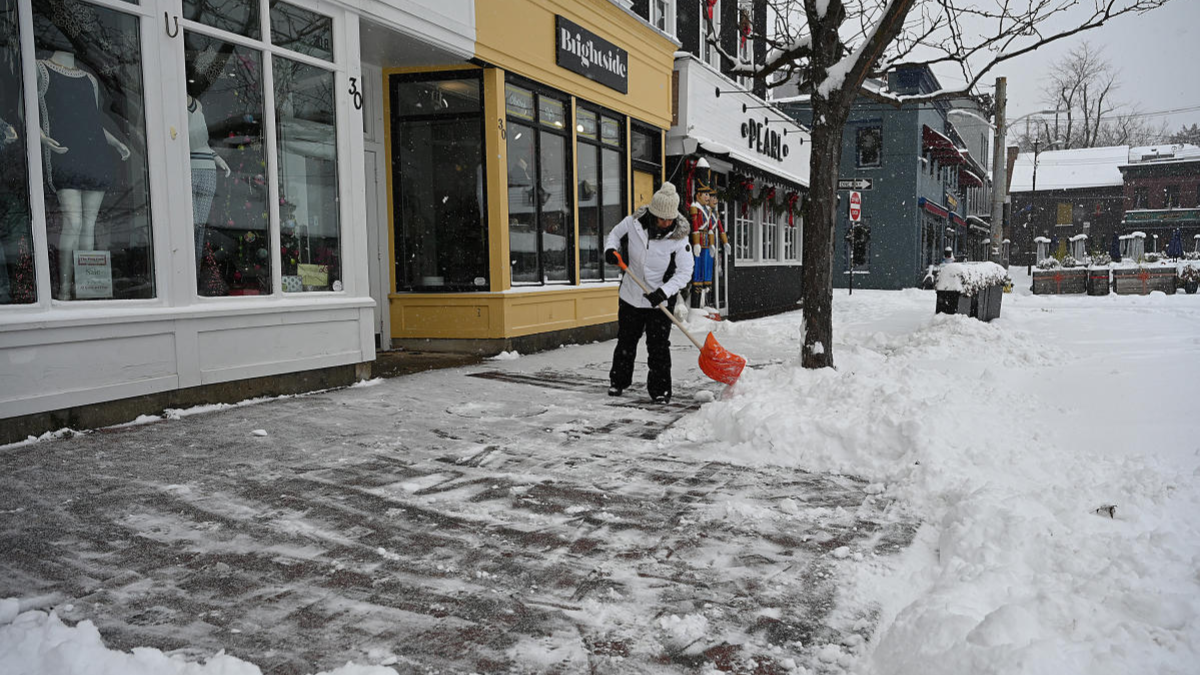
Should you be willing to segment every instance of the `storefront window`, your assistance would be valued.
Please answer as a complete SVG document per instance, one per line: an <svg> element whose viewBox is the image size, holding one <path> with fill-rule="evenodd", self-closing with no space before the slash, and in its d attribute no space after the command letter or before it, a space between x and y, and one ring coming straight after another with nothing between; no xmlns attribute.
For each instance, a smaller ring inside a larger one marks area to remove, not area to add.
<svg viewBox="0 0 1200 675"><path fill-rule="evenodd" d="M337 130L333 72L276 56L273 63L281 233L281 248L295 252L296 266L293 270L289 261L282 270L285 291L341 291L340 209L337 168ZM269 274L269 255L264 262Z"/></svg>
<svg viewBox="0 0 1200 675"><path fill-rule="evenodd" d="M506 90L508 118L508 160L509 228L512 280L516 284L570 282L571 274L574 228L569 149L564 120L566 108L563 101L510 84ZM531 119L536 109L537 119Z"/></svg>
<svg viewBox="0 0 1200 675"><path fill-rule="evenodd" d="M796 261L800 258L798 245L802 223L800 216L796 216L794 219L795 226L789 226L785 225L783 231L783 257L785 261Z"/></svg>
<svg viewBox="0 0 1200 675"><path fill-rule="evenodd" d="M202 296L248 295L271 294L268 197L263 130L263 104L262 57L258 51L194 33L184 33L192 208L198 291ZM295 265L300 251L284 250L284 264Z"/></svg>
<svg viewBox="0 0 1200 675"><path fill-rule="evenodd" d="M183 0L182 9L182 18L253 39L261 39L259 3L255 0Z"/></svg>
<svg viewBox="0 0 1200 675"><path fill-rule="evenodd" d="M731 205L736 214L734 221L733 235L734 243L734 251L736 259L740 261L754 261L753 241L754 227L753 209L740 203L735 203Z"/></svg>
<svg viewBox="0 0 1200 675"><path fill-rule="evenodd" d="M578 200L580 249L580 276L582 280L592 280L601 279L602 247L600 219L600 196L599 147L584 142L584 136L580 134L577 155Z"/></svg>
<svg viewBox="0 0 1200 675"><path fill-rule="evenodd" d="M0 78L0 305L35 303L37 299L28 181L26 131L24 123L24 100L21 87L22 70L16 0L0 0Z"/></svg>
<svg viewBox="0 0 1200 675"><path fill-rule="evenodd" d="M779 228L772 212L772 206L771 202L765 202L762 207L760 213L761 249L761 259L764 261L774 261L776 258L776 250Z"/></svg>
<svg viewBox="0 0 1200 675"><path fill-rule="evenodd" d="M309 56L329 61L333 61L333 39L332 18L276 0L272 0L270 7L271 39L272 44Z"/></svg>
<svg viewBox="0 0 1200 675"><path fill-rule="evenodd" d="M149 180L145 146L146 132L141 55L140 18L99 6L68 0L33 0L35 44L39 58L36 65L38 104L40 108L47 222L53 297L59 300L154 298L155 294L152 260Z"/></svg>
<svg viewBox="0 0 1200 675"><path fill-rule="evenodd" d="M391 107L394 119L393 152L395 159L393 179L395 209L397 283L399 290L448 291L486 290L490 288L483 160L481 80L479 76L459 73L443 75L391 76Z"/></svg>
<svg viewBox="0 0 1200 675"><path fill-rule="evenodd" d="M580 225L579 230L580 275L582 280L614 279L619 277L619 268L605 263L602 256L604 241L608 234L625 215L623 194L624 156L622 151L619 121L608 116L600 117L594 112L581 107L577 113L579 186L578 191ZM605 143L600 143L601 138L607 139ZM598 119L601 126L597 129Z"/></svg>

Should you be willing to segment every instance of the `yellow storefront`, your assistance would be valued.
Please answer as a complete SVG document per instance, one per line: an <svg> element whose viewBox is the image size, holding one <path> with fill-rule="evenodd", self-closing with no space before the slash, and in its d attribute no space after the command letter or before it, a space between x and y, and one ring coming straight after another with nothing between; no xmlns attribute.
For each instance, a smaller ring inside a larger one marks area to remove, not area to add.
<svg viewBox="0 0 1200 675"><path fill-rule="evenodd" d="M477 42L472 62L382 70L388 156L387 182L391 284L387 299L392 343L402 346L493 353L509 349L530 351L568 342L606 337L616 321L618 271L603 261L603 237L625 215L645 202L663 179L663 132L671 125L671 78L676 44L618 5L600 0L493 0L475 3Z"/></svg>

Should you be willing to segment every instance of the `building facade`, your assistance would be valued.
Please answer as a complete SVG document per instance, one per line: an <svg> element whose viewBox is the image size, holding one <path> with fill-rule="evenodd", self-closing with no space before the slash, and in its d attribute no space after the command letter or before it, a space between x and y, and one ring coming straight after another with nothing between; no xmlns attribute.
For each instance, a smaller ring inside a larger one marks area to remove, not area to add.
<svg viewBox="0 0 1200 675"><path fill-rule="evenodd" d="M662 32L678 40L684 48L676 54L672 85L673 115L666 139L666 167L668 178L677 185L684 204L693 202L698 186L708 185L717 189L718 203L716 210L729 242L728 251L718 245L713 283L702 295L693 292L693 303L716 309L723 317L744 318L797 309L801 294L802 212L808 186L810 144L807 131L765 99L765 84L732 73L735 64L726 54L748 62L762 46L741 38L748 27L765 34L767 27L767 2L718 0L711 5L711 22L719 50L706 38L709 22L706 3L633 2L634 11Z"/></svg>
<svg viewBox="0 0 1200 675"><path fill-rule="evenodd" d="M1091 252L1109 250L1112 234L1124 234L1122 222L1125 198L1120 166L1128 157L1128 146L1107 147L1018 154L1010 175L1010 231L1012 263L1026 266L1036 264L1036 238L1043 237L1050 241L1049 252L1055 255L1073 236L1088 235L1086 249Z"/></svg>
<svg viewBox="0 0 1200 675"><path fill-rule="evenodd" d="M377 346L408 343L486 352L540 347L603 334L616 318L616 274L601 261L603 234L662 180L675 43L621 3L550 0L277 1L237 0L218 4L188 0L4 0L0 116L5 168L0 270L0 443L59 426L98 426L171 406L346 384L367 374Z"/></svg>
<svg viewBox="0 0 1200 675"><path fill-rule="evenodd" d="M1127 162L1119 167L1124 185L1124 212L1121 229L1126 232L1141 231L1147 233L1147 249L1164 251L1167 243L1178 228L1184 247L1188 250L1195 250L1200 241L1200 147L1182 144L1129 148Z"/></svg>
<svg viewBox="0 0 1200 675"><path fill-rule="evenodd" d="M840 213L835 238L834 287L848 287L852 276L856 288L899 289L921 285L929 267L942 261L944 248L950 247L958 259L986 259L990 230L989 125L981 119L983 113L973 101L965 100L896 107L865 98L857 99L844 129L839 182ZM897 95L929 93L941 87L928 68L912 68L893 73L886 84L888 91ZM846 238L851 224L848 206L852 192L857 194L861 204L861 221L871 232L862 264L854 264ZM782 99L780 106L804 125L811 121L811 109L803 95ZM952 110L966 111L965 115L951 115Z"/></svg>

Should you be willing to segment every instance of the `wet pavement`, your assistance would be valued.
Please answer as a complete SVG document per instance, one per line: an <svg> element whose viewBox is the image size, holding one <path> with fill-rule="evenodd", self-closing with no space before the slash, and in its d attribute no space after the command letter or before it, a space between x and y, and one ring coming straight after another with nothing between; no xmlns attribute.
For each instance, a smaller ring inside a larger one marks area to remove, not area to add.
<svg viewBox="0 0 1200 675"><path fill-rule="evenodd" d="M876 625L875 607L838 599L839 566L904 550L918 527L856 477L692 459L685 443L660 441L662 432L699 407L694 392L722 388L681 367L672 405L659 406L636 394L606 397L608 343L574 348L568 369L552 354L420 373L359 386L0 450L0 597L22 597L24 606L54 607L66 621L93 619L110 648L154 647L200 659L223 649L274 674L311 673L351 662L390 665L400 673L682 673L712 670L761 675L834 668L816 655L824 644L853 651Z"/></svg>

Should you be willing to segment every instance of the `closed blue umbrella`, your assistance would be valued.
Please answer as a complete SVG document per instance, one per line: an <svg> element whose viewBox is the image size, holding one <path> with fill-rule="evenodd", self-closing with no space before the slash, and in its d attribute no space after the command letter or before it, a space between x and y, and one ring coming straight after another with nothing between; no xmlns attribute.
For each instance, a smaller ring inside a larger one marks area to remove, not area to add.
<svg viewBox="0 0 1200 675"><path fill-rule="evenodd" d="M1181 258L1184 254L1182 238L1182 234L1179 228L1176 228L1173 232L1171 239L1166 249L1167 256L1173 258Z"/></svg>
<svg viewBox="0 0 1200 675"><path fill-rule="evenodd" d="M1120 242L1118 235L1114 232L1112 235L1110 246L1110 256L1113 262L1121 262Z"/></svg>

